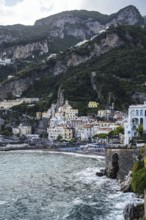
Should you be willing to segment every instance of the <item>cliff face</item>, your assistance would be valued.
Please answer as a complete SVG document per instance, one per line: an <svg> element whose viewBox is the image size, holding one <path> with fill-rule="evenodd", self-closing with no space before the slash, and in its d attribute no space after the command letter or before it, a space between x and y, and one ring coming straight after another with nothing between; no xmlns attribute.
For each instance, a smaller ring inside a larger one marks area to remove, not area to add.
<svg viewBox="0 0 146 220"><path fill-rule="evenodd" d="M77 66L82 63L84 63L93 58L94 57L98 57L112 49L122 46L124 43L115 32L110 34L105 34L105 36L99 42L95 40L99 38L93 38L95 39L91 42L87 42L81 46L82 47L76 48L76 47L72 49L68 52L65 52L65 59L61 60L57 59L53 70L53 74L56 75L57 75L66 71L68 67L73 66L73 67Z"/></svg>
<svg viewBox="0 0 146 220"><path fill-rule="evenodd" d="M109 16L100 14L97 12L91 12L87 13L87 11L75 11L65 12L52 16L42 19L36 21L35 24L37 26L41 26L46 25L50 27L50 35L54 37L58 37L63 39L66 35L69 36L73 36L81 40L83 40L92 37L92 36L100 33L100 31L104 30L110 26L113 25L122 24L133 25L137 24L139 25L143 25L144 21L139 12L134 6L129 6L125 8L116 13Z"/></svg>
<svg viewBox="0 0 146 220"><path fill-rule="evenodd" d="M1 85L0 89L1 93L0 97L1 99L6 98L10 96L12 96L17 97L22 95L22 92L29 88L30 84L31 86L32 84L33 83L31 79L27 77L28 78L22 79L18 79L13 81L9 81L5 84Z"/></svg>
<svg viewBox="0 0 146 220"><path fill-rule="evenodd" d="M106 102L110 103L111 102L124 103L128 103L131 98L132 100L133 90L129 91L129 89L132 81L134 86L137 82L142 88L142 83L145 82L145 69L143 65L145 65L144 54L145 54L145 30L138 27L122 27L120 26L116 28L112 27L105 32L89 40L79 44L47 60L37 66L29 68L29 72L22 71L10 80L7 81L0 86L0 98L7 98L11 93L13 96L22 95L24 91L27 96L32 95L41 97L47 94L51 94L52 98L50 102L55 101L57 96L56 93L60 87L65 99L66 98L73 101L83 99L87 102L93 99L101 103ZM138 74L133 75L133 68L135 71L135 64L138 65L140 61L140 66L142 66L140 79ZM38 94L38 88L41 90ZM138 62L135 62L136 58ZM144 64L141 65L142 61Z"/></svg>
<svg viewBox="0 0 146 220"><path fill-rule="evenodd" d="M0 53L0 57L3 57L3 54L6 54L7 58L22 59L24 59L33 55L41 55L43 54L48 53L49 49L48 48L47 40L42 41L38 42L37 42L25 44L26 45L18 45L6 48L1 50Z"/></svg>
<svg viewBox="0 0 146 220"><path fill-rule="evenodd" d="M100 39L97 37L92 40L93 41L88 41L84 44L79 47L75 47L67 51L60 55L56 56L56 58L53 58L54 62L54 66L51 66L51 61L48 61L47 68L52 75L58 75L62 73L65 73L70 66L75 67L82 63L86 62L94 57L98 57L103 54L114 48L119 47L124 44L124 43L116 33L104 33L102 38ZM14 78L5 83L6 84L1 85L0 90L0 98L7 98L10 94L14 96L20 95L32 85L36 80L36 78L40 77L39 73L37 73L35 78L35 74L30 74L34 76L29 78L27 77L22 79ZM25 57L31 54L31 52L35 49L41 48L40 47L40 43L35 44L27 45L19 47L14 47L10 50L10 52L8 48L7 53L11 52L12 53L13 51L13 56L15 56L15 58ZM41 44L43 50L47 53L48 49L45 42L43 43L45 44ZM43 69L40 76L43 77L45 73Z"/></svg>
<svg viewBox="0 0 146 220"><path fill-rule="evenodd" d="M116 26L117 24L138 25L143 25L144 21L138 10L133 6L129 6L112 15L104 15L98 12L81 10L79 11L72 11L64 12L42 19L36 21L34 26L15 25L9 26L0 26L0 49L1 53L6 50L9 56L20 59L25 58L32 55L37 51L44 53L48 52L47 41L51 49L50 53L59 52L57 51L67 49L67 47L73 46L75 43L92 37L99 34L104 30L105 30L112 25ZM38 44L35 39L42 38L44 39L43 44L40 40ZM9 43L14 43L16 47L9 46ZM56 47L56 40L60 47ZM26 46L19 46L24 45Z"/></svg>

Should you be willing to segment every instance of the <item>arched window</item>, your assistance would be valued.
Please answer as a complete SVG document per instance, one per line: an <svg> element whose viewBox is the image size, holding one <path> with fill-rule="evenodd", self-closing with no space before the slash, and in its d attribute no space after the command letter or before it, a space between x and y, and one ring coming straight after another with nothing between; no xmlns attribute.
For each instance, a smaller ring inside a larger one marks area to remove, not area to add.
<svg viewBox="0 0 146 220"><path fill-rule="evenodd" d="M139 124L138 123L138 118L133 118L132 120L132 124L135 125Z"/></svg>
<svg viewBox="0 0 146 220"><path fill-rule="evenodd" d="M132 130L136 130L136 126L133 126Z"/></svg>

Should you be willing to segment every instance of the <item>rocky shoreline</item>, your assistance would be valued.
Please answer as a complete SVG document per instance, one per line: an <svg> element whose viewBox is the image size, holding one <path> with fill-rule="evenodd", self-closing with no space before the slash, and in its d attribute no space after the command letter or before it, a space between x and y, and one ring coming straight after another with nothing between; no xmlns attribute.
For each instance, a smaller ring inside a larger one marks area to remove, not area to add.
<svg viewBox="0 0 146 220"><path fill-rule="evenodd" d="M132 171L128 171L130 172L126 175L125 176L123 180L120 179L118 175L119 167L119 158L117 154L118 153L114 153L112 157L111 163L109 167L106 167L106 169L102 169L98 172L95 174L100 177L105 176L112 179L117 179L118 182L120 186L120 190L124 193L132 192L131 186L132 176ZM125 220L143 220L144 214L144 201L142 201L141 196L140 198L138 194L137 196L139 200L136 204L132 203L126 205L123 211L123 215Z"/></svg>

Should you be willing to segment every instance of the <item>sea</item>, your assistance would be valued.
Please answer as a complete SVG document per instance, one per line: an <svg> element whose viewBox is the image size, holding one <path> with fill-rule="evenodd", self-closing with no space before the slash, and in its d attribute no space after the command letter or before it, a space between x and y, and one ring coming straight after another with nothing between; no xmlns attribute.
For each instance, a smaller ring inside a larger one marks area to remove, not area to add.
<svg viewBox="0 0 146 220"><path fill-rule="evenodd" d="M70 153L52 153L48 151L33 151L20 151L0 152L0 220L124 220L123 214L123 210L126 204L131 203L135 203L138 201L134 193L122 193L116 180L112 180L105 177L97 177L95 173L105 166L105 161L104 157L93 155L85 155Z"/></svg>

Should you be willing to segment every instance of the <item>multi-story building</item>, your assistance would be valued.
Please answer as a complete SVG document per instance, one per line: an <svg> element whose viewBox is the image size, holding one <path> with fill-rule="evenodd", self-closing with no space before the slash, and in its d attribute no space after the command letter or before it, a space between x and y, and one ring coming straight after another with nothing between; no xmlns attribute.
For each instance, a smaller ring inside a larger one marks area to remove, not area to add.
<svg viewBox="0 0 146 220"><path fill-rule="evenodd" d="M73 129L69 127L62 125L58 126L60 125L57 126L52 128L48 128L47 133L48 131L48 139L51 141L57 140L60 135L61 139L69 141L72 140L74 135L73 134Z"/></svg>
<svg viewBox="0 0 146 220"><path fill-rule="evenodd" d="M61 107L59 107L58 112L59 113L61 114L62 112L63 114L64 115L66 119L71 119L69 120L74 119L75 119L78 114L78 109L73 109L72 107L67 100L66 100L64 105Z"/></svg>
<svg viewBox="0 0 146 220"><path fill-rule="evenodd" d="M32 133L32 129L31 126L25 126L21 124L17 127L16 128L12 128L12 131L14 135L18 135L17 134L21 136L24 135L26 136L31 134Z"/></svg>
<svg viewBox="0 0 146 220"><path fill-rule="evenodd" d="M86 124L82 126L81 131L81 141L87 141L92 138L93 134L93 125L89 124Z"/></svg>
<svg viewBox="0 0 146 220"><path fill-rule="evenodd" d="M94 101L90 101L88 104L88 108L97 108L98 107L98 103Z"/></svg>
<svg viewBox="0 0 146 220"><path fill-rule="evenodd" d="M128 113L127 123L126 121L125 124L125 138L124 143L125 145L129 144L130 140L134 137L137 136L137 129L140 124L143 125L143 130L146 131L146 102L145 100L144 104L137 105L133 105L129 106Z"/></svg>
<svg viewBox="0 0 146 220"><path fill-rule="evenodd" d="M105 110L99 110L98 113L98 117L109 117L111 113L111 110L107 109Z"/></svg>

